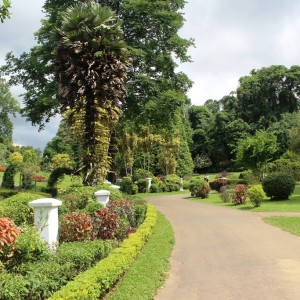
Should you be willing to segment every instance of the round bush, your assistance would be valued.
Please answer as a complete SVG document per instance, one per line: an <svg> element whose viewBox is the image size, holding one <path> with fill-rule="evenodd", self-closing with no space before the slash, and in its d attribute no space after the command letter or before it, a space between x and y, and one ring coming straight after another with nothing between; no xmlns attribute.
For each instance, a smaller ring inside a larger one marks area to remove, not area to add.
<svg viewBox="0 0 300 300"><path fill-rule="evenodd" d="M262 183L263 189L267 196L271 198L273 200L287 200L292 193L293 193L295 186L295 180L293 176L289 174L285 173L281 173L277 172L279 173L272 173L266 176L263 181Z"/></svg>
<svg viewBox="0 0 300 300"><path fill-rule="evenodd" d="M255 207L260 207L261 203L265 196L265 194L261 185L254 185L250 187L247 192L247 196L248 196L251 202L254 206Z"/></svg>
<svg viewBox="0 0 300 300"><path fill-rule="evenodd" d="M72 212L72 213L64 215L62 218L60 225L60 241L69 242L89 240L91 240L93 236L93 229L91 217L89 215L82 212Z"/></svg>
<svg viewBox="0 0 300 300"><path fill-rule="evenodd" d="M203 183L196 191L196 197L200 197L202 199L208 198L209 193L211 189L210 188L209 184L205 183Z"/></svg>

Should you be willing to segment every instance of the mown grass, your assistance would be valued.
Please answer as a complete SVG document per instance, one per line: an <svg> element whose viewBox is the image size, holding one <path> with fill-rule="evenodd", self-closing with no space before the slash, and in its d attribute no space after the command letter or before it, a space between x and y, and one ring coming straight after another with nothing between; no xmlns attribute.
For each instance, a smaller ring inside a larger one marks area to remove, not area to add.
<svg viewBox="0 0 300 300"><path fill-rule="evenodd" d="M124 277L110 294L104 298L108 300L141 300L152 299L156 293L157 289L161 286L166 276L166 273L169 268L169 259L174 243L174 235L173 230L169 222L162 214L158 212L158 220L153 232L140 254Z"/></svg>
<svg viewBox="0 0 300 300"><path fill-rule="evenodd" d="M300 217L296 217L278 216L272 216L274 217L264 218L263 221L269 224L280 228L285 231L289 232L298 236L300 236Z"/></svg>
<svg viewBox="0 0 300 300"><path fill-rule="evenodd" d="M243 205L234 206L231 202L224 203L220 198L219 194L215 192L211 192L208 199L203 199L192 197L189 198L189 200L203 203L215 205L228 207L236 209L253 211L256 212L300 212L300 186L297 186L293 194L289 198L289 200L282 200L272 201L268 198L265 198L262 202L261 206L255 209L252 204L249 200Z"/></svg>

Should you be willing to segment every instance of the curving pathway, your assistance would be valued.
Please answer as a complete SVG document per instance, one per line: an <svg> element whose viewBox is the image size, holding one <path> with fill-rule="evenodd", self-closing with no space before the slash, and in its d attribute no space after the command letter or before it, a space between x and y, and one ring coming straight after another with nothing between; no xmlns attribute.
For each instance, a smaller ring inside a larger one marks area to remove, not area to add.
<svg viewBox="0 0 300 300"><path fill-rule="evenodd" d="M163 287L159 290L155 300L225 300L229 299L236 300L246 300L251 299L260 300L292 300L300 299L300 238L265 223L261 220L262 214L254 213L193 202L185 199L188 195L173 195L167 196L152 197L147 200L164 214L173 226L175 232L176 242L171 258L171 268L167 279Z"/></svg>

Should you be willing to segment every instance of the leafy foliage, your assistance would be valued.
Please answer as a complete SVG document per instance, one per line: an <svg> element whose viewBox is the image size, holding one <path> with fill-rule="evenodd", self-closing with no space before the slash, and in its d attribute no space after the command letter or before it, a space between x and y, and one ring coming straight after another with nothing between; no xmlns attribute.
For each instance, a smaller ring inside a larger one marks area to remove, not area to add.
<svg viewBox="0 0 300 300"><path fill-rule="evenodd" d="M103 239L102 240L115 238L118 232L119 227L120 223L120 219L118 215L114 213L107 209L100 209L94 213L93 221L94 227L94 233L95 237Z"/></svg>
<svg viewBox="0 0 300 300"><path fill-rule="evenodd" d="M246 185L242 184L239 184L235 186L233 197L232 201L234 205L238 205L245 204L247 197L247 191L248 189Z"/></svg>
<svg viewBox="0 0 300 300"><path fill-rule="evenodd" d="M1 270L1 263L6 263L14 254L15 249L14 245L17 238L21 231L14 223L13 221L8 218L0 218L0 272Z"/></svg>
<svg viewBox="0 0 300 300"><path fill-rule="evenodd" d="M247 192L247 195L252 203L254 207L260 207L261 203L265 196L265 194L261 185L254 185L250 187Z"/></svg>
<svg viewBox="0 0 300 300"><path fill-rule="evenodd" d="M72 212L72 213L64 215L61 220L60 225L60 239L61 241L70 242L78 241L91 240L93 237L93 226L91 217L89 215L82 212Z"/></svg>
<svg viewBox="0 0 300 300"><path fill-rule="evenodd" d="M1 185L2 189L3 188L13 189L14 187L14 177L17 171L15 166L13 165L9 165L4 172L3 179Z"/></svg>
<svg viewBox="0 0 300 300"><path fill-rule="evenodd" d="M272 173L266 176L264 179L262 183L263 189L267 196L271 198L273 200L287 200L289 197L293 192L295 188L295 180L292 175L286 173L282 173L278 172L279 173Z"/></svg>

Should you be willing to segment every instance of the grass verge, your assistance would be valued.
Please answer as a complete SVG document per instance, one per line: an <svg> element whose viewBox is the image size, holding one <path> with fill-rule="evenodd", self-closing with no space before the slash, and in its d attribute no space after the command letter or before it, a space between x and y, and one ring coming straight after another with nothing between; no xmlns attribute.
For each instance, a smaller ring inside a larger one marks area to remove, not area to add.
<svg viewBox="0 0 300 300"><path fill-rule="evenodd" d="M298 236L300 236L300 217L295 217L277 216L272 216L274 217L264 218L263 221L269 224L280 228L283 230Z"/></svg>
<svg viewBox="0 0 300 300"><path fill-rule="evenodd" d="M108 300L140 300L153 299L153 297L156 293L157 289L161 286L165 278L167 270L169 269L169 257L174 244L174 235L172 227L164 215L158 212L158 216L157 223L152 234L148 240L142 251L132 265L129 270L121 281L111 293L104 298Z"/></svg>
<svg viewBox="0 0 300 300"><path fill-rule="evenodd" d="M289 198L289 200L285 200L279 201L281 200L271 201L270 199L266 198L262 201L261 206L255 209L252 204L249 200L243 205L234 205L230 202L225 203L220 200L219 194L215 192L211 192L208 199L202 199L194 197L190 197L189 200L193 201L198 202L209 204L228 207L241 210L245 210L257 212L300 212L300 186L297 186L294 191L294 192Z"/></svg>

